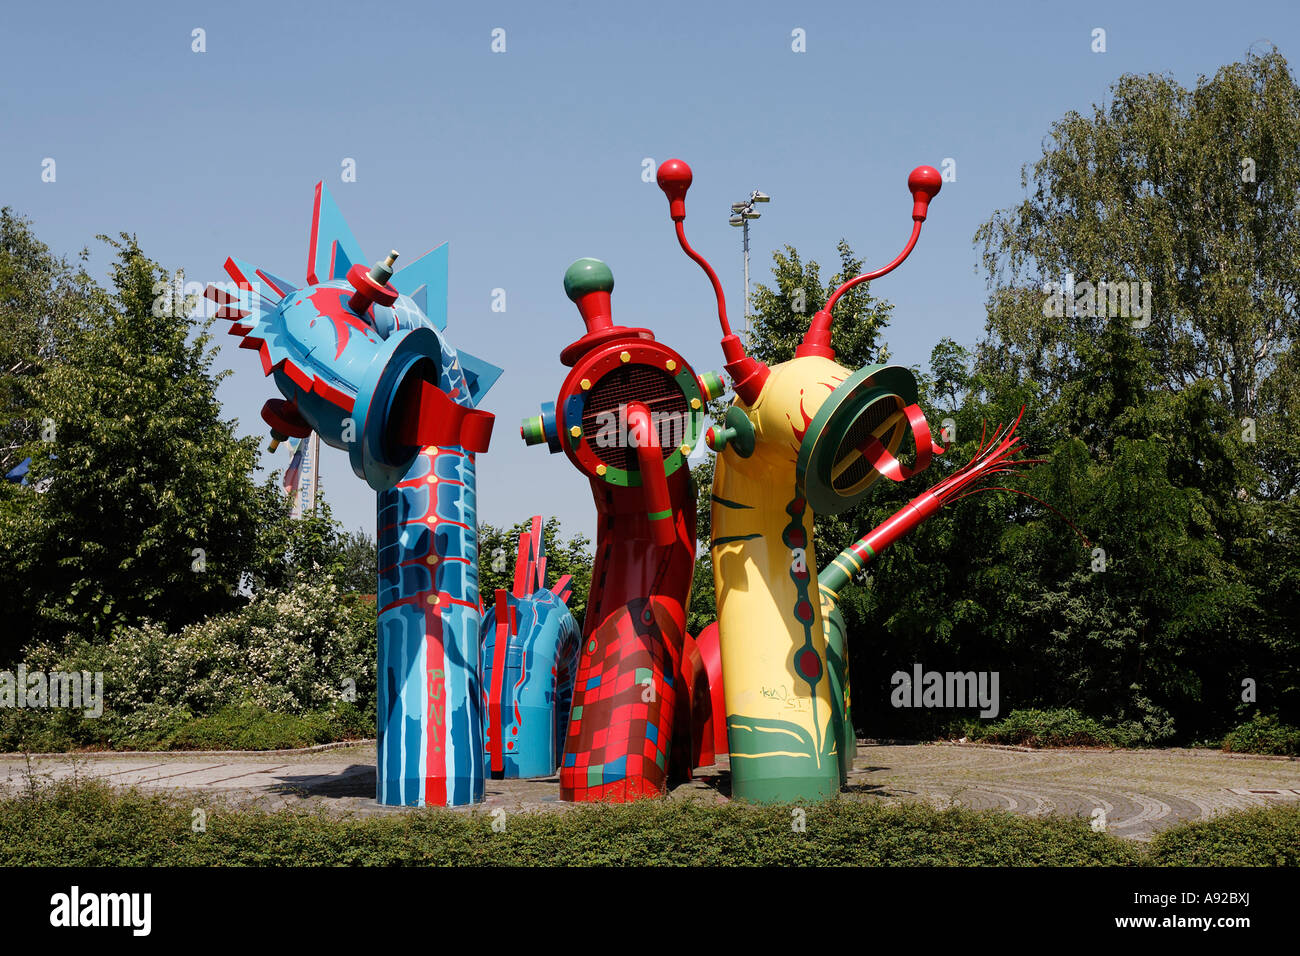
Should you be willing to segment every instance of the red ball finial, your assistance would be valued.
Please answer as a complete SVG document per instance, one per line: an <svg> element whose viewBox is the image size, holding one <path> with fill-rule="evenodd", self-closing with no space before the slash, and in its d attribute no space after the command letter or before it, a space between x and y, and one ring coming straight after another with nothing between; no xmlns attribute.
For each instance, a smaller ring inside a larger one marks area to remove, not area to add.
<svg viewBox="0 0 1300 956"><path fill-rule="evenodd" d="M939 193L942 183L942 177L938 170L933 167L924 165L916 168L911 172L908 178L908 187L914 198L914 206L912 218L919 221L924 221L927 215L929 202Z"/></svg>
<svg viewBox="0 0 1300 956"><path fill-rule="evenodd" d="M687 163L678 159L671 159L662 163L657 172L657 183L670 202L670 216L673 221L682 221L685 217L685 196L692 183L692 172Z"/></svg>

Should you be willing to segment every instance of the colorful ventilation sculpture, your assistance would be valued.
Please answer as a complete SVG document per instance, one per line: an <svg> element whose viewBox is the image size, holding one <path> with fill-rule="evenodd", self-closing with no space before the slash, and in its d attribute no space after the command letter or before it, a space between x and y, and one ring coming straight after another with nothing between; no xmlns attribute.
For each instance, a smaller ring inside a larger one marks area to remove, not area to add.
<svg viewBox="0 0 1300 956"><path fill-rule="evenodd" d="M1016 457L1022 450L1012 424L981 444L973 460L912 501L835 558L819 576L812 546L814 514L838 514L857 505L880 475L900 482L924 470L943 449L932 441L911 373L898 366L874 365L852 372L837 363L830 344L832 308L848 289L891 272L911 254L942 179L936 169L920 166L908 176L914 226L904 249L888 266L845 281L816 314L793 359L771 368L747 356L728 323L723 290L712 268L688 243L684 234L685 196L693 177L687 164L672 159L660 167L657 180L667 197L680 246L705 272L713 287L723 334L722 347L736 396L720 428L710 428L705 439L717 454L712 499L712 550L719 621L701 633L699 643L720 645L733 796L760 802L824 799L839 791L851 766L857 742L851 720L847 641L837 595L853 573L944 505L976 491L979 479L1037 462ZM906 467L894 456L909 431L917 449L913 466Z"/></svg>
<svg viewBox="0 0 1300 956"><path fill-rule="evenodd" d="M561 362L570 368L555 402L543 404L541 414L524 420L520 433L529 445L545 443L552 453L563 451L589 480L598 516L596 551L560 777L562 799L574 801L622 800L666 791L675 748L677 768L689 769L691 749L691 697L682 663L688 650L685 618L695 558L695 497L686 460L702 429L705 402L721 394L722 382L714 373L698 376L680 354L656 340L651 330L615 326L611 313L612 272L598 259L579 259L565 272L564 287L586 324L587 333L561 351Z"/></svg>
<svg viewBox="0 0 1300 956"><path fill-rule="evenodd" d="M830 312L840 295L859 282L884 275L904 260L916 242L930 200L941 188L938 172L926 166L914 171L908 182L914 197L914 232L905 250L890 266L845 283L819 312L794 359L771 368L747 356L727 319L724 293L713 269L688 243L684 232L685 198L693 177L686 163L670 159L657 171L683 251L704 270L714 289L723 336L722 347L736 396L720 429L709 429L708 442L717 454L712 499L712 546L733 794L743 800L770 801L824 799L838 792L851 743L845 739L846 674L842 655L832 662L822 619L812 543L814 513L837 513L855 505L892 460L909 427L917 442L916 472L925 467L934 450L916 396L915 380L904 367L877 365L853 372L837 364L830 346Z"/></svg>
<svg viewBox="0 0 1300 956"><path fill-rule="evenodd" d="M447 247L442 245L395 273L396 252L370 268L327 189L317 184L305 284L302 288L232 257L226 264L234 290L207 289L245 348L255 349L284 398L268 400L261 413L271 429L272 449L288 437L306 438L313 430L329 445L347 452L353 469L377 494L378 554L378 709L377 800L386 805L458 805L481 801L484 787L484 743L479 661L481 620L476 539L475 455L487 450L494 416L475 408L501 370L450 346L442 334L446 326Z"/></svg>
<svg viewBox="0 0 1300 956"><path fill-rule="evenodd" d="M550 776L556 772L567 733L580 638L578 626L568 607L570 575L565 575L548 589L541 516L533 516L530 531L520 536L512 590L498 589L484 617L482 653L486 759L489 776L494 779Z"/></svg>

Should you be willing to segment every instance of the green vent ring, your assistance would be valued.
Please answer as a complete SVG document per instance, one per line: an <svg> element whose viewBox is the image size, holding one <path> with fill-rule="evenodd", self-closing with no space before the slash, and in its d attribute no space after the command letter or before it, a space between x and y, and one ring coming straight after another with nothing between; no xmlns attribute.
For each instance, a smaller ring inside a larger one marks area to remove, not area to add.
<svg viewBox="0 0 1300 956"><path fill-rule="evenodd" d="M917 400L917 387L912 372L900 366L873 365L855 372L834 390L815 415L801 444L796 467L797 488L815 513L836 514L849 510L860 502L880 474L857 449L873 434L895 455L909 429L903 409Z"/></svg>

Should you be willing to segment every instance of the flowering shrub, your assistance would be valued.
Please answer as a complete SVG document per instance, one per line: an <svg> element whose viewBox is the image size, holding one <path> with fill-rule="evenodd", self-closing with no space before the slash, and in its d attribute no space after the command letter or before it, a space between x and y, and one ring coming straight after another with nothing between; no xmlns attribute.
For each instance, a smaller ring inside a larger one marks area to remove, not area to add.
<svg viewBox="0 0 1300 956"><path fill-rule="evenodd" d="M207 618L172 633L155 623L117 629L107 644L77 643L60 652L45 644L30 648L25 661L28 670L102 672L104 676L104 716L96 721L71 711L0 711L0 745L12 748L18 723L31 730L34 722L52 731L59 727L76 745L145 746L170 736L184 722L233 707L285 715L348 711L363 711L373 722L375 690L375 614L373 606L351 597L344 598L330 581L301 579L285 591L264 591L239 611Z"/></svg>

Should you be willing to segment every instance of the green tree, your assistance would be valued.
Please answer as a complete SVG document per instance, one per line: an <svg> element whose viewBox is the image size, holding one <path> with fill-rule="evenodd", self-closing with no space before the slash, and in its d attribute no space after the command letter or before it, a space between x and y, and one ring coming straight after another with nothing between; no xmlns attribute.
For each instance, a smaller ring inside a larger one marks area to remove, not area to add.
<svg viewBox="0 0 1300 956"><path fill-rule="evenodd" d="M752 295L752 332L748 349L752 356L770 365L790 360L807 330L813 315L841 283L865 271L865 261L855 256L847 240L841 239L836 246L840 269L823 285L821 278L821 266L814 260L803 261L797 251L789 245L773 253L773 285L757 284ZM889 353L881 338L892 314L892 304L871 296L870 283L863 283L850 290L835 305L832 343L840 363L851 369L887 361Z"/></svg>
<svg viewBox="0 0 1300 956"><path fill-rule="evenodd" d="M1295 492L1300 450L1287 431L1299 410L1297 318L1300 314L1300 90L1281 54L1275 52L1224 67L1189 91L1167 76L1124 76L1114 85L1108 105L1086 116L1072 111L1051 127L1043 157L1021 175L1029 193L1019 205L997 212L977 233L993 289L988 342L981 359L982 368L1036 383L1047 400L1060 398L1064 425L1077 429L1098 410L1082 400L1081 388L1108 383L1103 369L1118 325L1109 309L1088 308L1085 282L1150 283L1149 312L1126 324L1137 343L1123 346L1129 360L1143 367L1141 387L1173 393L1208 385L1211 399L1236 421L1254 420L1257 446L1245 459L1259 469L1251 494L1278 501ZM1076 315L1045 317L1043 285L1075 277ZM1113 402L1128 408L1134 396L1114 393Z"/></svg>
<svg viewBox="0 0 1300 956"><path fill-rule="evenodd" d="M1036 573L1021 610L1054 640L1053 663L1064 686L1083 699L1115 701L1121 690L1175 711L1186 730L1217 726L1239 706L1242 679L1256 680L1271 707L1296 708L1298 641L1290 571L1297 564L1293 521L1299 449L1289 433L1300 407L1300 344L1300 89L1279 52L1227 65L1189 91L1166 76L1124 76L1113 86L1108 105L1054 123L1041 158L1023 173L1028 195L1019 205L995 213L978 233L991 286L987 339L980 347L977 377L991 403L1005 414L1008 396L1029 402L1036 447L1050 448L1054 466L1034 478L1054 500L1069 500L1087 532L1108 555L1106 572ZM1146 293L1140 311L1111 291L1117 281Z"/></svg>
<svg viewBox="0 0 1300 956"><path fill-rule="evenodd" d="M95 286L82 264L76 267L53 255L32 233L30 223L7 208L0 209L0 476L8 472L26 458L27 446L39 438L43 423L37 415L33 386L40 372L62 352L69 338L79 327ZM10 489L0 486L0 496Z"/></svg>
<svg viewBox="0 0 1300 956"><path fill-rule="evenodd" d="M334 576L337 584L345 593L366 594L375 593L378 572L376 540L360 529L350 532L341 532L337 539L337 570Z"/></svg>
<svg viewBox="0 0 1300 956"><path fill-rule="evenodd" d="M33 388L42 370L60 354L68 337L77 329L95 287L85 270L53 255L34 235L29 222L6 208L0 210L0 478L21 464L44 433L49 434ZM0 632L10 636L22 629L26 620L19 611L18 593L23 584L16 574L9 538L0 534ZM14 526L35 488L0 479L0 530ZM16 637L0 638L0 653Z"/></svg>
<svg viewBox="0 0 1300 956"><path fill-rule="evenodd" d="M943 337L932 350L929 363L930 375L924 376L925 396L929 404L941 407L944 411L953 412L960 407L971 383L971 372L970 367L972 352L948 337Z"/></svg>
<svg viewBox="0 0 1300 956"><path fill-rule="evenodd" d="M1063 510L1091 540L1082 548L1066 524L1028 500L993 491L950 506L871 564L868 588L847 596L854 659L855 716L878 729L931 723L886 707L888 672L911 660L946 669L985 668L1001 672L1003 707L1072 706L1122 723L1148 742L1221 733L1242 709L1242 680L1252 678L1272 709L1296 706L1294 444L1281 448L1294 409L1295 259L1282 248L1294 245L1300 134L1297 88L1280 55L1230 65L1188 92L1166 77L1122 77L1105 107L1055 123L1041 159L1026 172L1027 199L996 214L977 232L991 286L986 334L969 375L950 344L935 348L925 391L932 411L952 412L958 441L923 480L929 485L972 453L984 422L1008 422L1026 405L1021 431L1033 455L1048 460L1015 484Z"/></svg>
<svg viewBox="0 0 1300 956"><path fill-rule="evenodd" d="M362 531L346 532L336 520L328 503L322 498L312 510L295 519L290 518L291 503L282 492L277 473L256 489L258 512L264 516L257 529L253 553L242 579L243 587L254 594L267 590L286 590L307 577L327 578L343 593L374 595L377 588L377 548L374 538Z"/></svg>
<svg viewBox="0 0 1300 956"><path fill-rule="evenodd" d="M133 237L105 241L115 250L108 289L91 288L73 278L85 295L59 342L56 359L42 364L32 376L30 418L49 419L53 427L21 450L32 457L30 489L9 490L10 506L1 513L7 585L5 634L11 651L34 638L59 640L70 634L96 640L120 624L152 619L171 628L231 605L244 572L254 563L259 528L282 514L282 494L272 510L268 488L258 489L252 480L258 455L256 439L237 439L232 422L223 419L215 391L223 375L212 373L211 322L188 317L194 303L172 295L170 277L142 253ZM42 324L40 308L25 315L27 324Z"/></svg>

